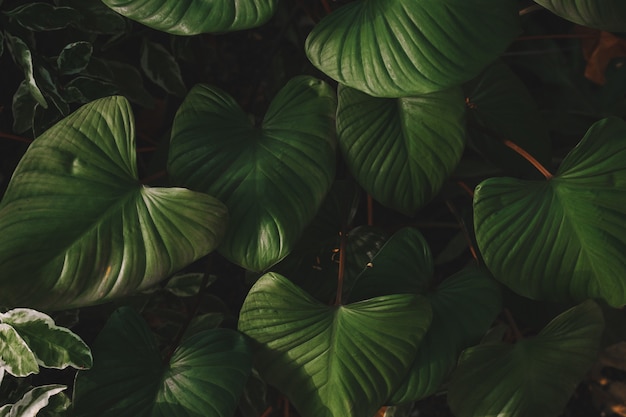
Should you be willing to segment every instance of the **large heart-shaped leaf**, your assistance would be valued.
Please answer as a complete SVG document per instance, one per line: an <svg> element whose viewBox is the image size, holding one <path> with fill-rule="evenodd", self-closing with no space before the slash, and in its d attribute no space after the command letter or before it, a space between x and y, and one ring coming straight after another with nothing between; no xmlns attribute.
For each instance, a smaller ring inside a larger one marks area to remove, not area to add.
<svg viewBox="0 0 626 417"><path fill-rule="evenodd" d="M134 124L129 103L123 97L108 97L84 106L40 136L30 147L17 167L0 206L0 303L9 306L24 304L46 308L67 308L106 301L150 286L214 249L225 229L226 211L225 206L212 197L180 188L151 188L138 184L134 144Z"/></svg>
<svg viewBox="0 0 626 417"><path fill-rule="evenodd" d="M620 32L626 31L626 5L623 0L534 0L539 4L566 19L581 25L609 31Z"/></svg>
<svg viewBox="0 0 626 417"><path fill-rule="evenodd" d="M410 295L395 295L380 297L342 306L326 306L317 301L280 275L269 273L259 279L246 298L240 316L239 329L256 341L256 366L263 378L281 390L291 401L303 417L330 417L335 416L358 417L373 415L401 381L411 363L421 339L431 320L431 307L423 297Z"/></svg>
<svg viewBox="0 0 626 417"><path fill-rule="evenodd" d="M413 214L437 193L460 159L463 152L465 141L464 101L460 88L456 88L421 96L392 99L376 98L348 87L340 86L338 93L337 128L340 148L352 173L363 188L382 204L409 215Z"/></svg>
<svg viewBox="0 0 626 417"><path fill-rule="evenodd" d="M132 308L123 308L116 311L109 320L93 345L94 365L91 371L79 372L76 381L74 395L74 408L77 417L92 417L96 411L100 417L125 416L150 417L227 417L232 416L251 370L252 360L249 348L242 335L227 329L216 329L203 331L185 339L164 364L154 337L144 320Z"/></svg>
<svg viewBox="0 0 626 417"><path fill-rule="evenodd" d="M391 398L389 402L398 404L419 400L435 393L454 368L459 354L463 349L480 341L500 311L502 302L499 286L488 274L478 268L470 267L448 278L433 291L426 295L432 305L433 313L432 323L422 342L408 377Z"/></svg>
<svg viewBox="0 0 626 417"><path fill-rule="evenodd" d="M223 32L239 30L255 27L265 23L273 14L278 0L125 0L102 0L105 4L117 12L125 16L155 29L178 35L191 35L209 32Z"/></svg>
<svg viewBox="0 0 626 417"><path fill-rule="evenodd" d="M502 139L510 140L521 147L543 164L550 162L550 140L547 129L542 119L537 106L527 88L506 64L497 60L477 77L463 86L468 107L470 142L478 152L491 163L513 175L524 175L530 179L540 175L526 160L502 143Z"/></svg>
<svg viewBox="0 0 626 417"><path fill-rule="evenodd" d="M313 64L338 82L379 97L399 97L432 92L458 85L477 75L482 68L502 53L509 43L519 33L519 27L516 2L507 0L358 0L339 9L323 19L313 30L306 41L306 53Z"/></svg>
<svg viewBox="0 0 626 417"><path fill-rule="evenodd" d="M474 212L477 243L487 265L496 278L520 294L537 299L571 299L602 298L615 307L626 304L626 282L623 275L626 268L626 225L623 220L626 215L626 122L616 118L609 118L598 122L591 127L581 142L563 161L556 175L548 181L524 181L508 178L491 178L477 186L474 201Z"/></svg>
<svg viewBox="0 0 626 417"><path fill-rule="evenodd" d="M496 342L487 343L466 350L461 357L459 365L452 378L448 393L448 402L455 416L460 417L504 416L511 417L554 417L559 415L575 388L596 358L603 327L603 317L600 309L592 300L586 302L563 313L546 326L536 337L519 341L515 345Z"/></svg>
<svg viewBox="0 0 626 417"><path fill-rule="evenodd" d="M314 78L305 76L292 79L273 100L260 128L253 126L247 115L230 96L220 90L203 85L196 86L189 94L177 113L173 126L168 168L174 179L191 188L214 195L224 201L230 210L231 224L219 251L232 261L250 270L261 271L276 263L290 252L305 227L313 218L332 183L335 167L335 121L336 98L333 91L327 84Z"/></svg>

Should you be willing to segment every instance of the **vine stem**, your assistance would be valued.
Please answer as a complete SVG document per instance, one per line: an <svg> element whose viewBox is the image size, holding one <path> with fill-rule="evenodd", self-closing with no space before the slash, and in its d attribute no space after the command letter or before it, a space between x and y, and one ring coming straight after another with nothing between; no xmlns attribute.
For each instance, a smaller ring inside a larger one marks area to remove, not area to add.
<svg viewBox="0 0 626 417"><path fill-rule="evenodd" d="M262 417L269 417L269 416L272 412L274 407L270 406L259 416Z"/></svg>
<svg viewBox="0 0 626 417"><path fill-rule="evenodd" d="M505 308L503 311L506 319L512 331L515 341L523 340L523 336L520 331L514 319L509 310Z"/></svg>
<svg viewBox="0 0 626 417"><path fill-rule="evenodd" d="M544 7L540 5L536 4L525 8L519 11L519 16L522 16L526 14L541 10L544 10Z"/></svg>
<svg viewBox="0 0 626 417"><path fill-rule="evenodd" d="M32 140L19 136L3 132L0 132L0 137L11 140L24 143L28 143L28 144L32 143Z"/></svg>
<svg viewBox="0 0 626 417"><path fill-rule="evenodd" d="M337 288L336 299L334 305L338 306L342 305L342 298L343 288L345 269L346 257L347 235L344 227L340 235L339 261L338 280L337 284Z"/></svg>
<svg viewBox="0 0 626 417"><path fill-rule="evenodd" d="M515 39L516 41L535 40L560 39L593 39L598 37L597 35L589 34L555 34L553 35L542 35L522 36Z"/></svg>
<svg viewBox="0 0 626 417"><path fill-rule="evenodd" d="M531 155L525 150L513 142L507 139L503 139L503 143L521 156L534 166L538 171L542 173L547 180L551 179L554 175L549 171L538 161Z"/></svg>

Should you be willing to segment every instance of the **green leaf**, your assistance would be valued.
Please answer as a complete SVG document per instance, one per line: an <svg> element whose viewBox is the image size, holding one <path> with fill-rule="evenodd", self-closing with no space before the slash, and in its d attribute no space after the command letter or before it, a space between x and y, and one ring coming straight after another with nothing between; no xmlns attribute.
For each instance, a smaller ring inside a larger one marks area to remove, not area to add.
<svg viewBox="0 0 626 417"><path fill-rule="evenodd" d="M87 66L91 57L93 50L92 44L84 41L80 41L78 42L70 43L64 47L57 59L57 66L60 72L65 75L70 75L77 74L84 70Z"/></svg>
<svg viewBox="0 0 626 417"><path fill-rule="evenodd" d="M103 81L87 77L79 76L67 83L64 89L67 102L77 102L83 104L96 100L100 98L110 96L119 93L119 89L113 84Z"/></svg>
<svg viewBox="0 0 626 417"><path fill-rule="evenodd" d="M91 417L97 409L99 417L107 417L123 415L142 417L232 417L251 369L252 360L249 348L241 334L228 329L216 329L199 333L185 340L176 349L169 360L164 364L152 333L141 317L131 308L125 307L116 311L109 320L95 342L93 349L95 361L92 370L78 373L74 390L75 412L77 417Z"/></svg>
<svg viewBox="0 0 626 417"><path fill-rule="evenodd" d="M342 306L327 306L317 301L280 275L269 273L260 278L250 291L241 310L239 329L256 341L256 355L255 366L266 381L275 386L288 397L303 417L328 417L335 416L358 417L374 415L403 377L431 320L430 304L422 297L411 295L395 295L380 297Z"/></svg>
<svg viewBox="0 0 626 417"><path fill-rule="evenodd" d="M353 302L384 295L401 294L424 294L427 289L434 272L432 255L426 241L420 232L414 228L404 228L397 232L391 237L374 257L372 261L359 275L349 296L349 300Z"/></svg>
<svg viewBox="0 0 626 417"><path fill-rule="evenodd" d="M20 400L7 409L4 408L0 409L0 413L4 412L7 414L0 414L7 417L34 417L38 415L38 413L48 405L52 397L64 391L67 387L62 385L58 385L54 384L35 387L26 393L24 395Z"/></svg>
<svg viewBox="0 0 626 417"><path fill-rule="evenodd" d="M290 252L305 227L314 217L333 181L335 168L335 125L334 116L336 105L335 94L326 83L308 76L292 78L273 100L260 127L253 126L248 117L230 96L218 89L200 85L193 88L177 112L173 125L168 167L174 180L193 189L214 195L228 206L231 217L231 225L219 250L228 259L250 270L261 271L281 260Z"/></svg>
<svg viewBox="0 0 626 417"><path fill-rule="evenodd" d="M125 32L129 29L128 21L123 17L106 6L99 0L55 0L61 6L70 7L78 11L81 17L80 21L75 24L80 30L90 33L107 34L111 34L118 35Z"/></svg>
<svg viewBox="0 0 626 417"><path fill-rule="evenodd" d="M5 371L14 376L19 377L24 377L31 374L35 374L39 372L39 367L35 356L26 343L20 336L14 328L8 324L0 323L0 373Z"/></svg>
<svg viewBox="0 0 626 417"><path fill-rule="evenodd" d="M7 38L10 51L16 64L21 67L24 73L31 95L42 107L47 108L47 103L43 95L38 86L34 76L34 70L32 56L31 52L26 43L19 38L6 33Z"/></svg>
<svg viewBox="0 0 626 417"><path fill-rule="evenodd" d="M81 17L77 10L67 7L56 7L50 4L41 2L31 2L6 12L5 14L16 21L21 26L32 31L46 31L62 29L80 20Z"/></svg>
<svg viewBox="0 0 626 417"><path fill-rule="evenodd" d="M514 175L532 174L538 175L537 171L523 158L502 143L500 139L507 139L520 146L543 164L547 165L550 161L550 138L537 106L525 85L510 69L507 65L500 61L496 61L479 76L464 85L464 90L467 102L471 142L480 154L484 156L489 162Z"/></svg>
<svg viewBox="0 0 626 417"><path fill-rule="evenodd" d="M177 296L182 297L187 297L196 295L201 289L203 285L206 286L210 283L214 282L216 277L214 275L211 281L208 280L204 281L205 273L185 273L183 274L177 274L168 281L164 288L164 289Z"/></svg>
<svg viewBox="0 0 626 417"><path fill-rule="evenodd" d="M626 4L621 0L604 0L600 1L594 0L534 0L539 4L561 17L573 22L581 25L603 30L617 32L626 32Z"/></svg>
<svg viewBox="0 0 626 417"><path fill-rule="evenodd" d="M377 97L400 97L428 93L445 89L458 85L477 75L482 68L503 52L513 38L520 32L516 2L507 0L358 0L338 9L317 24L306 41L306 53L313 64L329 76L341 83Z"/></svg>
<svg viewBox="0 0 626 417"><path fill-rule="evenodd" d="M131 19L158 30L178 35L191 35L209 32L226 32L251 28L259 26L266 22L273 15L278 0L245 0L241 1L223 0L210 1L202 0L102 0L105 4L117 12Z"/></svg>
<svg viewBox="0 0 626 417"><path fill-rule="evenodd" d="M453 89L422 96L393 99L374 98L356 90L340 86L338 92L337 127L340 148L352 173L363 188L382 204L411 216L438 192L446 178L452 173L463 152L465 141L464 101L460 89Z"/></svg>
<svg viewBox="0 0 626 417"><path fill-rule="evenodd" d="M17 133L24 133L32 127L35 110L37 102L31 93L31 89L27 80L23 80L13 96L12 104L13 126L13 131Z"/></svg>
<svg viewBox="0 0 626 417"><path fill-rule="evenodd" d="M485 262L496 278L516 292L532 299L573 300L581 301L588 298L602 298L615 307L626 304L626 285L622 274L626 267L626 226L623 220L626 215L626 122L616 118L609 118L598 122L592 126L578 146L567 155L555 176L547 181L525 181L508 178L491 178L481 183L476 189L474 200L474 214L477 243Z"/></svg>
<svg viewBox="0 0 626 417"><path fill-rule="evenodd" d="M479 342L501 310L502 304L500 289L494 280L485 272L471 266L448 278L433 291L427 294L433 310L432 322L421 344L408 376L402 385L391 398L390 402L396 404L419 400L435 393L450 374L456 364L458 356L464 348Z"/></svg>
<svg viewBox="0 0 626 417"><path fill-rule="evenodd" d="M226 209L219 201L207 195L178 188L152 188L138 184L135 152L134 123L129 103L121 97L109 97L84 106L54 126L33 142L16 169L0 206L0 230L3 237L0 244L0 305L26 304L41 308L67 308L103 302L147 288L214 249L225 230Z"/></svg>
<svg viewBox="0 0 626 417"><path fill-rule="evenodd" d="M0 321L13 327L24 340L37 359L38 364L45 367L59 369L64 369L70 366L79 369L85 369L92 366L92 357L88 346L82 341L80 337L65 328L57 326L53 320L45 314L31 309L19 308L0 314Z"/></svg>
<svg viewBox="0 0 626 417"><path fill-rule="evenodd" d="M181 97L185 96L187 89L183 81L178 63L166 48L157 43L145 40L142 44L140 61L142 69L149 79L169 93Z"/></svg>
<svg viewBox="0 0 626 417"><path fill-rule="evenodd" d="M500 416L517 417L554 417L560 414L575 388L596 359L599 342L603 328L602 310L591 300L569 310L555 318L535 337L519 341L515 344L487 343L466 350L461 357L459 365L452 378L448 393L448 401L454 415L458 417Z"/></svg>

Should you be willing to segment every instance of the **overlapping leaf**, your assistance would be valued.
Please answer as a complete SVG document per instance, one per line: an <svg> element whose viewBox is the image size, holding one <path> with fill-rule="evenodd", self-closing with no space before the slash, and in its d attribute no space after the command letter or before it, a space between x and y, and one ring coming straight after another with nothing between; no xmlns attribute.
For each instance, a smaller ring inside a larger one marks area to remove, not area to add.
<svg viewBox="0 0 626 417"><path fill-rule="evenodd" d="M336 98L333 91L327 84L311 77L302 76L292 79L273 100L260 128L254 127L246 114L227 93L201 84L191 91L178 111L174 123L168 164L170 173L175 180L193 189L214 195L224 202L230 210L231 224L219 251L232 261L250 270L261 271L281 260L290 252L305 227L314 217L333 181L335 168L335 121Z"/></svg>
<svg viewBox="0 0 626 417"><path fill-rule="evenodd" d="M323 19L310 34L306 43L306 52L312 63L332 78L341 83L378 97L398 97L422 94L445 89L462 83L477 75L480 70L502 52L519 31L516 3L508 0L358 0L339 9Z"/></svg>
<svg viewBox="0 0 626 417"><path fill-rule="evenodd" d="M420 347L407 378L390 399L390 403L398 404L419 400L435 393L445 381L455 367L458 356L463 349L478 342L487 331L501 309L501 295L497 283L486 273L477 268L470 267L448 278L433 291L426 294L433 308L433 320Z"/></svg>
<svg viewBox="0 0 626 417"><path fill-rule="evenodd" d="M54 384L52 385L38 386L25 393L21 399L14 404L10 404L0 407L0 417L34 417L50 403L52 397L58 394L66 389L66 386Z"/></svg>
<svg viewBox="0 0 626 417"><path fill-rule="evenodd" d="M534 0L539 4L566 19L581 25L608 31L621 32L626 31L626 4L621 0Z"/></svg>
<svg viewBox="0 0 626 417"><path fill-rule="evenodd" d="M383 404L403 377L431 320L430 304L422 297L411 295L394 295L374 298L342 306L325 306L314 299L279 274L269 273L259 279L246 298L241 312L239 329L256 341L257 347L256 366L263 378L285 393L303 417L327 417L336 416L357 417L371 415Z"/></svg>
<svg viewBox="0 0 626 417"><path fill-rule="evenodd" d="M238 1L226 0L102 0L105 4L122 15L151 27L155 29L178 35L191 35L209 32L222 32L246 29L258 26L266 22L273 14L278 0L242 0Z"/></svg>
<svg viewBox="0 0 626 417"><path fill-rule="evenodd" d="M130 308L122 308L115 312L102 331L94 345L95 364L91 371L79 373L76 380L74 396L76 417L91 417L96 409L99 416L106 417L118 416L159 417L232 417L252 367L252 360L248 345L239 333L225 329L216 329L200 332L184 340L164 365L154 336L142 318Z"/></svg>
<svg viewBox="0 0 626 417"><path fill-rule="evenodd" d="M477 187L474 200L474 211L477 242L487 265L495 277L520 294L537 299L573 299L602 298L615 307L626 304L626 281L622 278L626 267L626 227L623 220L626 215L626 123L620 119L610 118L598 122L591 127L581 142L563 161L556 175L548 181L524 181L508 178L494 178L486 180Z"/></svg>
<svg viewBox="0 0 626 417"><path fill-rule="evenodd" d="M220 202L210 196L178 188L151 188L138 184L134 146L134 127L129 103L121 97L109 97L86 105L50 129L33 143L18 166L0 205L0 302L5 305L27 304L44 308L66 308L101 302L146 288L214 249L225 229L226 209Z"/></svg>
<svg viewBox="0 0 626 417"><path fill-rule="evenodd" d="M596 358L600 338L603 328L603 320L600 308L592 301L587 301L560 315L545 327L536 337L519 341L515 344L507 344L500 342L490 342L468 349L463 353L459 365L453 376L448 393L448 402L455 416L462 417L502 416L515 417L554 417L559 415L575 388Z"/></svg>
<svg viewBox="0 0 626 417"><path fill-rule="evenodd" d="M337 126L340 148L352 173L363 188L382 204L410 215L427 202L438 192L444 181L453 171L461 156L465 145L464 104L461 90L457 88L421 96L392 99L375 98L352 88L340 86L338 94Z"/></svg>

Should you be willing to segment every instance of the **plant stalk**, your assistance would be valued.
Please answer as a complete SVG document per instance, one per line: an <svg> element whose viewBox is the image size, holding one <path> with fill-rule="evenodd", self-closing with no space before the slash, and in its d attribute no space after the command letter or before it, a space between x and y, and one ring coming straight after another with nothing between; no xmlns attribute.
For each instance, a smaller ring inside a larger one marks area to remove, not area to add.
<svg viewBox="0 0 626 417"><path fill-rule="evenodd" d="M346 255L347 238L347 234L344 227L340 235L339 261L338 279L337 286L337 291L334 306L342 306L342 298L344 278L345 271Z"/></svg>
<svg viewBox="0 0 626 417"><path fill-rule="evenodd" d="M503 142L505 145L513 150L529 162L548 180L552 178L553 174L549 171L538 161L531 155L525 150L513 142L507 139L503 139Z"/></svg>

